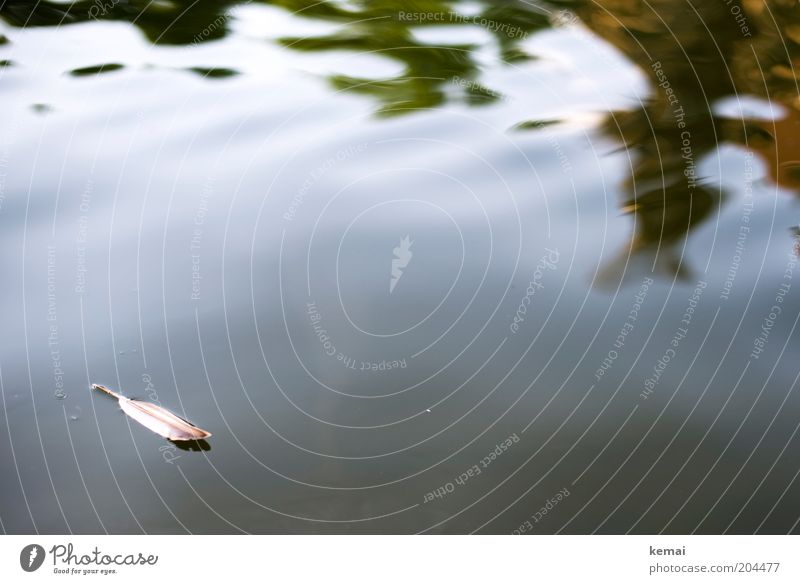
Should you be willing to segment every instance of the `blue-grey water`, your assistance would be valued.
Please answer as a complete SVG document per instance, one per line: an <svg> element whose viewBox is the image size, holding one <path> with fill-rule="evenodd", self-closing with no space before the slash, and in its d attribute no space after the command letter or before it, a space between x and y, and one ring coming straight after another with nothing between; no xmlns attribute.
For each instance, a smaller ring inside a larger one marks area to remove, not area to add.
<svg viewBox="0 0 800 584"><path fill-rule="evenodd" d="M800 181L800 38L797 2L770 0L763 6L689 0L567 2L413 1L171 1L43 2L0 0L0 323L0 529L6 533L797 533L800 487L797 243ZM93 382L160 404L214 434L203 444L172 444L127 418L111 398L89 388Z"/></svg>

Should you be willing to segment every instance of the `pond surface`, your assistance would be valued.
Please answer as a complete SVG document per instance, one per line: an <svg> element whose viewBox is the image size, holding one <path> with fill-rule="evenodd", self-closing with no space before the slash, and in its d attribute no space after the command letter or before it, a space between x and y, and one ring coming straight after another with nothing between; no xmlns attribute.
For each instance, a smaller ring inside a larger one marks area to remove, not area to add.
<svg viewBox="0 0 800 584"><path fill-rule="evenodd" d="M4 333L0 342L0 528L7 533L798 533L800 482L797 242L800 181L800 8L795 1L715 2L603 0L591 2L341 0L44 2L0 1L0 309ZM205 444L171 444L125 416L113 399L89 388L92 382L159 404L213 433Z"/></svg>

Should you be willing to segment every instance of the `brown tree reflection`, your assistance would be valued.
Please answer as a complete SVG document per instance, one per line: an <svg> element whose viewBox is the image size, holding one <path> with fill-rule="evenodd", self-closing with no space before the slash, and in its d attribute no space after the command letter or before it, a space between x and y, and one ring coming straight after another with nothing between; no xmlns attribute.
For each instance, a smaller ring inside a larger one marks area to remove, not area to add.
<svg viewBox="0 0 800 584"><path fill-rule="evenodd" d="M605 124L605 132L620 139L634 159L634 168L626 187L628 196L621 208L635 216L636 232L628 249L603 272L606 279L613 281L630 255L647 256L654 268L679 276L686 274L686 263L682 253L686 237L693 227L709 218L725 196L721 189L708 184L697 172L697 164L704 155L726 142L742 145L757 153L767 164L771 178L778 185L797 192L800 187L798 135L800 128L800 104L794 63L800 64L800 36L797 29L798 4L787 0L773 0L766 2L704 2L688 0L606 0L576 3L572 9L593 32L625 54L647 75L653 88L652 99L638 110L613 113ZM782 105L778 120L721 119L712 107L721 97L753 95Z"/></svg>

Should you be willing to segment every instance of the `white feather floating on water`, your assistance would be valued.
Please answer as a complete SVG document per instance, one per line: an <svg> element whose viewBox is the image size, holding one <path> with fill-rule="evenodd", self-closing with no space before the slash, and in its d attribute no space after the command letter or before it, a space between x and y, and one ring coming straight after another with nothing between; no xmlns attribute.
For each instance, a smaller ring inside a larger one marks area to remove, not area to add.
<svg viewBox="0 0 800 584"><path fill-rule="evenodd" d="M102 391L117 399L122 410L130 417L152 431L172 441L182 441L201 440L211 436L212 434L175 415L164 408L148 402L129 398L118 394L106 387L98 384L92 384L92 388Z"/></svg>

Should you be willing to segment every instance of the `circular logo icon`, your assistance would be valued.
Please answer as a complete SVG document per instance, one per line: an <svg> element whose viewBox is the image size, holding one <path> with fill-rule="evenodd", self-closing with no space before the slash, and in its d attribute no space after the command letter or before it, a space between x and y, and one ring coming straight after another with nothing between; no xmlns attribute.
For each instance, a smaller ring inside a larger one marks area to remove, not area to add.
<svg viewBox="0 0 800 584"><path fill-rule="evenodd" d="M41 567L45 559L45 551L43 547L37 544L29 544L23 548L20 554L20 564L23 570L27 572L32 572Z"/></svg>

